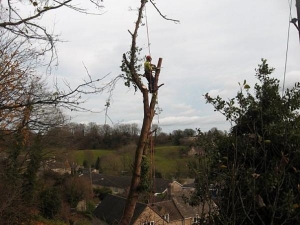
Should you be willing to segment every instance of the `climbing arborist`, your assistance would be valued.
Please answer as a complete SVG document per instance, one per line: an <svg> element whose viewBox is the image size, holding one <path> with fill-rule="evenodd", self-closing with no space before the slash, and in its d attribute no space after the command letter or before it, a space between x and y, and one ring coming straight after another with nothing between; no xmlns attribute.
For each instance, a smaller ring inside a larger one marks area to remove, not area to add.
<svg viewBox="0 0 300 225"><path fill-rule="evenodd" d="M145 71L144 75L148 81L148 85L150 93L154 92L154 86L155 78L152 73L153 69L156 69L156 66L153 64L151 64L152 57L149 54L147 57L146 55L146 60L144 64L144 71Z"/></svg>

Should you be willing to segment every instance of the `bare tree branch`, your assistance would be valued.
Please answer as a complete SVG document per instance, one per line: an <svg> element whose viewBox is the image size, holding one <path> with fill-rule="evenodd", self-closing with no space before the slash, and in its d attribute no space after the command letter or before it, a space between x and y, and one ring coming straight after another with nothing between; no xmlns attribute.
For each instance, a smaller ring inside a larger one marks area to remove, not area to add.
<svg viewBox="0 0 300 225"><path fill-rule="evenodd" d="M47 28L42 25L41 20L42 16L49 13L54 10L58 10L62 8L67 8L81 13L95 15L101 15L104 13L97 13L89 12L87 8L81 8L73 4L74 0L56 0L42 1L38 0L25 2L10 0L5 1L7 2L0 2L0 12L1 16L0 27L0 31L6 30L7 31L21 39L26 39L31 46L32 44L32 40L36 40L41 41L38 46L40 49L40 55L43 55L47 52L51 52L51 57L48 65L47 72L50 68L50 66L55 59L57 59L57 53L55 47L55 43L59 41L58 35L49 32ZM29 16L22 15L23 10L19 8L29 4L33 8L29 10ZM89 0L90 3L95 6L99 9L104 7L100 3L103 1L99 0Z"/></svg>
<svg viewBox="0 0 300 225"><path fill-rule="evenodd" d="M155 8L160 15L166 20L172 21L176 23L180 23L180 21L179 20L167 18L167 16L162 14L158 8L156 7L156 3L153 2L153 0L150 0L151 3Z"/></svg>
<svg viewBox="0 0 300 225"><path fill-rule="evenodd" d="M17 26L26 23L31 20L35 19L39 17L46 12L52 10L60 8L66 5L73 0L67 0L61 3L59 1L59 5L50 7L44 7L44 9L40 10L38 10L38 13L32 16L22 19L22 17L14 10L15 13L19 16L20 20L16 22L13 22L9 21L0 23L0 27L6 28L8 26ZM9 0L8 2L11 9L12 9L12 7ZM56 2L58 3L57 0Z"/></svg>

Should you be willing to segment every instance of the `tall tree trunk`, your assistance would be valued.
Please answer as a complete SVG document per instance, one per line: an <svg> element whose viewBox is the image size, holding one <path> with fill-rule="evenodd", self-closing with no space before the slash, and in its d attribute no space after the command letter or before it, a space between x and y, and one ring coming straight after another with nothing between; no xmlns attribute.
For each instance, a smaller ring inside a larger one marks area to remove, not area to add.
<svg viewBox="0 0 300 225"><path fill-rule="evenodd" d="M158 91L158 85L157 85L160 72L160 69L156 69L155 76L155 80L154 85L155 89L152 94L151 101L149 101L149 91L145 87L145 86L142 82L138 73L136 64L137 60L137 50L136 41L139 27L141 23L143 16L143 10L148 0L141 0L141 4L138 13L138 17L135 26L134 32L130 32L132 39L130 53L127 59L126 54L123 54L123 71L125 71L128 80L136 87L141 91L143 98L143 106L144 115L142 128L138 143L135 154L135 159L133 167L133 172L131 184L126 204L121 221L120 220L119 225L129 225L133 216L139 193L139 189L141 178L141 167L144 150L147 146L150 131L153 118L155 114L155 106L157 101ZM162 58L159 58L157 68L161 68Z"/></svg>
<svg viewBox="0 0 300 225"><path fill-rule="evenodd" d="M124 211L123 216L119 224L120 225L129 225L133 216L139 193L138 188L140 184L141 176L141 166L142 158L144 151L144 149L148 143L151 126L155 112L155 106L157 98L158 91L157 87L155 91L152 95L151 101L149 105L148 90L144 89L142 90L143 96L144 112L144 116L142 128L135 154L135 159L133 167L133 172L131 184L126 204ZM155 88L157 85L158 79L160 71L161 70L157 70L155 76ZM158 62L157 68L160 68L162 63L161 57Z"/></svg>

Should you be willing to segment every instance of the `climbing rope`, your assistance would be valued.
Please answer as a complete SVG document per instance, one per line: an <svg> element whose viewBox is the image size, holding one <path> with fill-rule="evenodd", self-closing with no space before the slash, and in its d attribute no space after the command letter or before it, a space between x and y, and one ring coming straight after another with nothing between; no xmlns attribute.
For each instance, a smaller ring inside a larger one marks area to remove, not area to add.
<svg viewBox="0 0 300 225"><path fill-rule="evenodd" d="M151 56L150 42L149 27L147 18L147 14L146 5L145 6L145 13L146 25L147 39L148 45L149 55ZM158 111L159 111L157 115L158 115L158 124L159 122L159 115L161 111L161 109L160 109L158 104L158 100L157 98ZM152 82L151 80L152 76L150 76L150 83Z"/></svg>
<svg viewBox="0 0 300 225"><path fill-rule="evenodd" d="M150 179L152 180L150 192L149 201L150 203L154 203L155 199L153 194L154 194L156 189L155 174L154 156L154 144L152 132L151 133L149 136L149 140L150 158Z"/></svg>
<svg viewBox="0 0 300 225"><path fill-rule="evenodd" d="M286 51L285 60L284 73L283 84L282 93L282 97L283 97L285 85L286 76L287 62L288 58L289 42L290 31L290 27L292 16L291 14L292 0L290 0L289 3L289 11L290 9L289 18L288 30L287 39Z"/></svg>
<svg viewBox="0 0 300 225"><path fill-rule="evenodd" d="M146 8L146 4L145 7L145 11L146 25L147 36L148 46L149 54L151 57L150 44L149 31L148 26L147 13Z"/></svg>
<svg viewBox="0 0 300 225"><path fill-rule="evenodd" d="M149 138L148 136L149 141L150 159L150 175L152 182L151 192L149 198L150 203L154 203L155 199L154 197L154 193L156 189L155 175L154 154L155 156L154 150L155 152L154 148L153 131L149 131ZM149 55L151 56L150 42L149 27L148 23L146 6L145 4L145 12L146 26L147 38ZM150 76L150 83L151 81L151 77L153 76ZM158 117L158 124L159 122L159 115ZM159 109L159 114L160 112L160 107ZM156 131L154 131L155 133L156 136ZM151 125L150 128L151 130ZM157 103L158 105L158 102Z"/></svg>

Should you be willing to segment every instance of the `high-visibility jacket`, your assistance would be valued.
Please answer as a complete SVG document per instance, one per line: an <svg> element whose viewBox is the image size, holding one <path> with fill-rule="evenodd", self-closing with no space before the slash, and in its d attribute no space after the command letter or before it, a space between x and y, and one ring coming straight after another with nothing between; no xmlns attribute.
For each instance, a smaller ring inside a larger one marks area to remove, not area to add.
<svg viewBox="0 0 300 225"><path fill-rule="evenodd" d="M144 64L144 68L145 72L151 72L152 70L152 66L150 61L146 61Z"/></svg>

